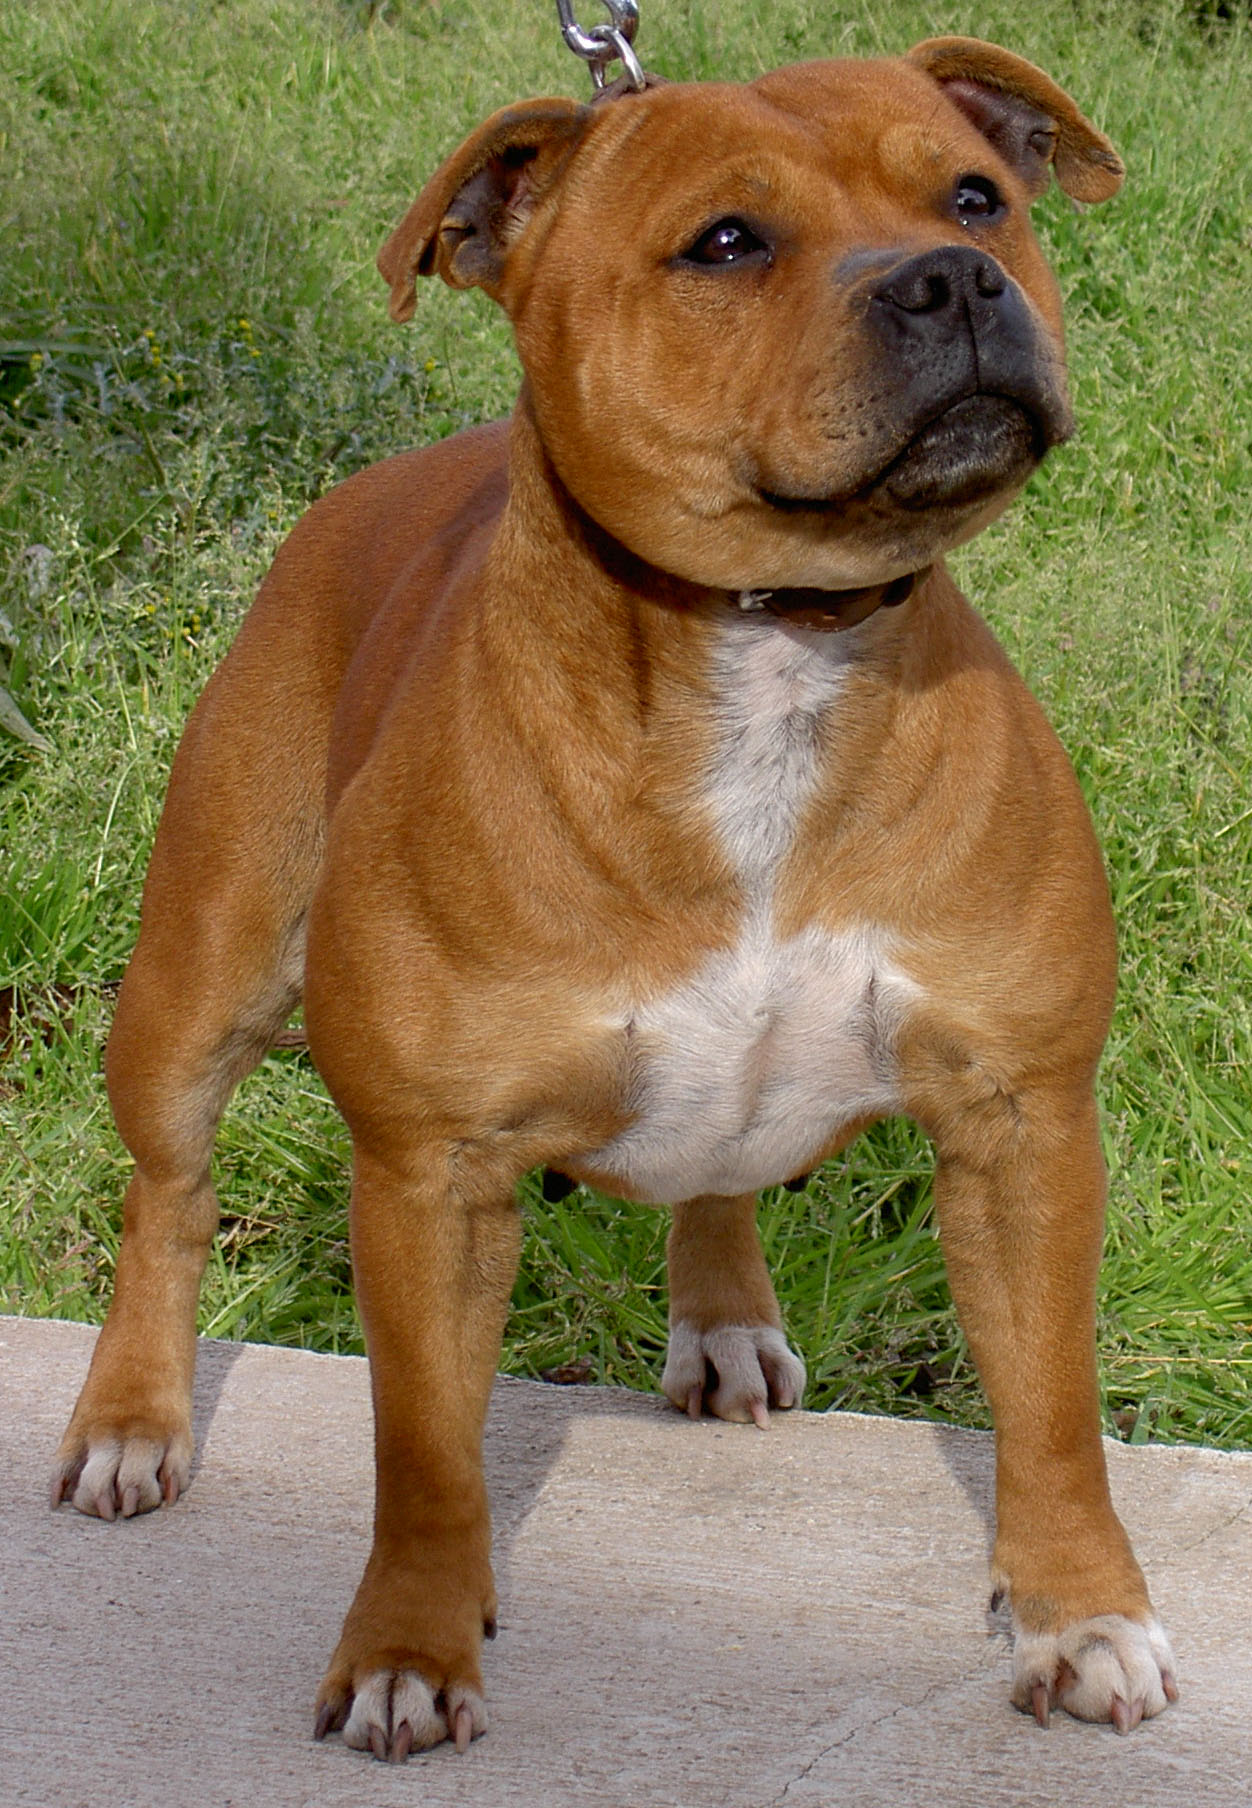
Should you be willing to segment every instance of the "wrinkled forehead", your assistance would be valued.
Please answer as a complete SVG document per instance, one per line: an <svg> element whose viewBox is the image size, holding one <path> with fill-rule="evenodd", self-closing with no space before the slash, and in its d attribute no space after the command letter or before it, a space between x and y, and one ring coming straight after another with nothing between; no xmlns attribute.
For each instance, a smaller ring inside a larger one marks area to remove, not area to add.
<svg viewBox="0 0 1252 1808"><path fill-rule="evenodd" d="M898 184L905 172L914 183L928 172L995 157L985 139L927 75L900 60L811 62L773 71L749 84L672 84L607 104L591 141L580 185L605 197L623 183L648 207L664 209L667 195L684 207L698 206L699 190L706 190L712 206L741 194L744 205L785 197L803 183L810 191L815 178L847 191Z"/></svg>

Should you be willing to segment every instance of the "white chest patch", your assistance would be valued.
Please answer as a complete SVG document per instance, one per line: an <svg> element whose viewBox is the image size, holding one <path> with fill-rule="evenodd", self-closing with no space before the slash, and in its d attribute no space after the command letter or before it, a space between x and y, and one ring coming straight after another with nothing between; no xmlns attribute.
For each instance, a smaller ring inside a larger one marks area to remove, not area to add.
<svg viewBox="0 0 1252 1808"><path fill-rule="evenodd" d="M745 891L745 916L735 946L715 952L681 987L629 1010L625 1026L631 1039L630 1125L589 1160L633 1196L667 1204L705 1194L729 1196L751 1192L802 1173L850 1120L898 1109L891 1050L896 1027L917 987L890 963L887 935L867 924L835 935L814 925L782 941L772 927L775 882L817 778L824 716L836 705L846 676L842 638L786 629L771 619L729 620L716 660L719 741L708 784L708 806Z"/></svg>

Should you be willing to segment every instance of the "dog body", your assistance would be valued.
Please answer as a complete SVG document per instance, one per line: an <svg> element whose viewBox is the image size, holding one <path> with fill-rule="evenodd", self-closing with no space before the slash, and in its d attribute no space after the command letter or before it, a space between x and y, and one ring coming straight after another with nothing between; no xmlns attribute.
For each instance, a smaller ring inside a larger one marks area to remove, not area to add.
<svg viewBox="0 0 1252 1808"><path fill-rule="evenodd" d="M511 315L527 378L514 418L384 462L328 493L293 532L189 725L176 761L107 1059L115 1117L135 1160L113 1305L60 1457L53 1498L111 1518L173 1499L188 1479L196 1291L218 1215L207 1168L219 1113L302 994L314 1057L354 1135L353 1256L378 1426L375 1546L321 1693L318 1726L389 1757L484 1729L478 1646L496 1613L479 1445L519 1244L514 1184L538 1163L621 1196L671 1204L671 1340L663 1387L678 1405L760 1423L803 1390L754 1228L754 1193L809 1170L885 1114L910 1113L936 1141L939 1224L954 1295L997 1422L997 1584L1015 1613L1014 1700L1045 1720L1052 1702L1126 1730L1173 1697L1172 1657L1106 1490L1094 1372L1094 1303L1105 1185L1092 1084L1111 1009L1115 948L1103 870L1077 783L1037 706L943 568L940 555L994 519L1069 425L1057 294L1025 216L1053 172L1079 199L1104 199L1121 181L1112 150L1045 75L993 46L936 39L897 62L804 64L745 87L656 87L594 106L534 101L495 116L439 171L379 257L401 318L420 273L487 288Z"/></svg>

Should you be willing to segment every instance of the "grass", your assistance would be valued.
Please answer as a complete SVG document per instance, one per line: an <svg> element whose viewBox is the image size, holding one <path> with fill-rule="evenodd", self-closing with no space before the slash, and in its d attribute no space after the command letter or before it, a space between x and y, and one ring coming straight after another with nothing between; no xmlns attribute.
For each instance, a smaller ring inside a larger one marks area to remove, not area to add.
<svg viewBox="0 0 1252 1808"><path fill-rule="evenodd" d="M144 864L181 720L230 638L279 539L315 494L363 463L508 408L518 378L505 327L482 298L427 294L406 332L389 326L372 254L425 173L493 106L531 92L582 92L585 76L560 45L548 0L335 4L330 0L68 0L0 12L0 930L0 1305L95 1320L106 1305L126 1164L105 1106L99 1062L112 993L133 937ZM1122 991L1101 1085L1113 1181L1099 1330L1108 1427L1122 1437L1252 1441L1252 1022L1252 509L1252 335L1246 307L1252 191L1246 147L1252 35L1149 0L1128 5L884 4L845 12L804 0L644 0L644 61L673 76L743 75L797 56L898 49L937 30L972 31L1028 53L1066 84L1123 149L1131 179L1117 203L1081 217L1055 192L1036 211L1066 294L1081 442L1053 460L1009 519L960 557L959 569L1071 748L1106 849L1122 938ZM983 1422L984 1409L949 1303L930 1214L930 1152L907 1124L878 1128L798 1195L766 1194L760 1221L791 1331L811 1367L811 1402ZM219 1144L225 1231L204 1288L202 1327L213 1334L357 1350L346 1248L347 1138L304 1056L276 1052L241 1090ZM532 1179L523 1188L529 1230L504 1360L519 1373L573 1365L595 1379L654 1386L664 1344L664 1216L585 1195L547 1205Z"/></svg>

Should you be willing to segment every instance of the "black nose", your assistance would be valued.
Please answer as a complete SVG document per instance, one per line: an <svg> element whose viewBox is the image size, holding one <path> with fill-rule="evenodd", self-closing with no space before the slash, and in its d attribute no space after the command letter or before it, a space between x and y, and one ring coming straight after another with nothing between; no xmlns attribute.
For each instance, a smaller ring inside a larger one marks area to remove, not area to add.
<svg viewBox="0 0 1252 1808"><path fill-rule="evenodd" d="M1005 294L1007 278L997 262L976 249L960 246L947 246L920 254L897 266L876 290L873 299L888 310L911 318L916 327L926 331L941 329L970 310L984 312L986 304Z"/></svg>

